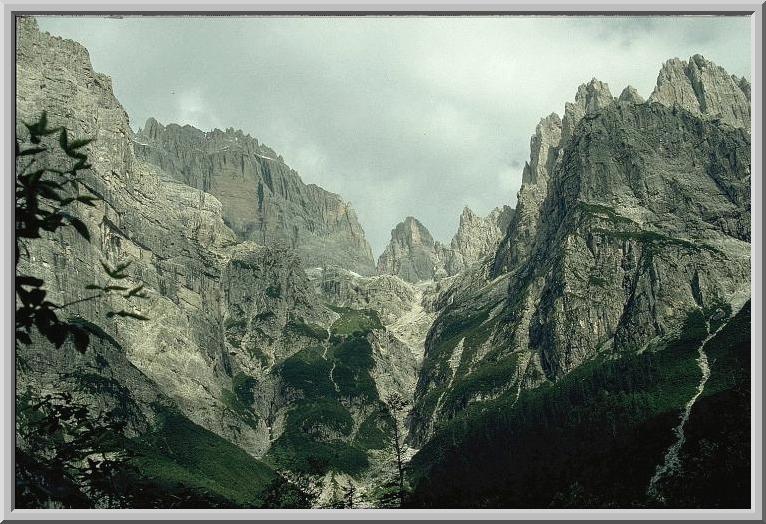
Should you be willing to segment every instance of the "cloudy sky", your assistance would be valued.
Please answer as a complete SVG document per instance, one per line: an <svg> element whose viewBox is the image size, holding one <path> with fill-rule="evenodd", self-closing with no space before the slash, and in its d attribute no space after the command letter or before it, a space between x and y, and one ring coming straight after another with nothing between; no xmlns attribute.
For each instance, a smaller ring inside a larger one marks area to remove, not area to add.
<svg viewBox="0 0 766 524"><path fill-rule="evenodd" d="M565 101L572 100L578 85L595 77L608 83L615 96L630 83L646 98L653 88L660 65L667 59L700 53L733 73L750 79L750 23L747 17L497 17L132 17L126 18L38 17L41 29L82 42L89 50L95 70L112 76L116 95L128 112L135 130L151 115L163 123L190 124L204 130L232 127L242 129L277 151L305 180L340 194L354 205L376 255L381 253L395 224L409 214L418 217L438 239L448 241L454 233L464 205L483 215L502 203L514 206L524 163L529 157L529 138L541 116L554 112L562 114Z"/></svg>

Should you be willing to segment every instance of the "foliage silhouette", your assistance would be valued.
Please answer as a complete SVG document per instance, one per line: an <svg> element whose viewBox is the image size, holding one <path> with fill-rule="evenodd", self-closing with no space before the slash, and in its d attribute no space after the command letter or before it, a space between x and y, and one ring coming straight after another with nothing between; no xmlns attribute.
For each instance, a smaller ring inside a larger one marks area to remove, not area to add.
<svg viewBox="0 0 766 524"><path fill-rule="evenodd" d="M128 490L133 472L124 434L125 422L118 420L110 411L93 416L86 405L74 401L71 393L54 393L36 399L30 392L17 396L16 491L16 507L35 508L50 506L71 507L125 507Z"/></svg>
<svg viewBox="0 0 766 524"><path fill-rule="evenodd" d="M16 176L15 189L15 219L16 223L15 260L17 268L22 255L28 257L27 243L65 227L71 227L85 240L90 242L91 236L86 224L73 214L72 207L77 203L93 207L99 199L84 183L80 173L92 167L82 149L93 139L71 139L65 127L49 127L47 116L44 111L36 123L23 123L28 132L27 141L23 142L17 137L15 144ZM142 285L131 288L116 283L129 278L125 271L131 262L123 262L114 267L102 260L102 266L110 278L104 286L95 284L85 287L95 293L84 298L61 304L49 300L43 279L17 272L15 280L16 305L15 328L15 341L27 344L32 344L31 335L35 329L57 348L61 347L68 338L77 350L83 352L88 348L92 332L87 324L62 320L58 314L62 309L84 302L119 293L127 300L147 297ZM108 318L116 316L144 320L148 318L134 311L123 309L106 313ZM58 141L53 141L47 137L58 134ZM66 167L53 167L54 162Z"/></svg>

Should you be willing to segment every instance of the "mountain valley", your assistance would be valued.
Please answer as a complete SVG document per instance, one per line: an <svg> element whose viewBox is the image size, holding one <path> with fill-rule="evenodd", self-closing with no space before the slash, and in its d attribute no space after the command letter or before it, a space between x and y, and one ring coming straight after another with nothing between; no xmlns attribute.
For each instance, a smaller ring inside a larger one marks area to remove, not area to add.
<svg viewBox="0 0 766 524"><path fill-rule="evenodd" d="M40 31L34 18L23 17L16 24L17 134L22 144L41 113L74 137L95 139L85 147L91 167L83 171L81 184L99 199L92 207L78 202L71 209L88 230L90 239L67 227L26 242L16 272L44 280L50 301L68 305L59 314L96 332L84 353L70 340L55 349L38 333L29 344L17 344L16 393L38 398L64 391L96 412L113 412L121 421L141 486L179 500L181 507L652 508L741 508L750 506L751 113L749 83L698 55L662 64L655 89L645 101L631 86L613 97L608 85L595 79L581 85L562 113L543 117L534 131L515 207L502 201L485 217L465 207L451 242L437 241L416 216L401 217L377 262L354 208L339 195L303 181L282 156L253 137L234 129L207 131L151 118L135 133L108 77L94 71L84 46ZM90 301L89 287L110 285L101 267L126 265L125 289L139 286L146 298L135 304L119 293ZM44 504L106 507L103 497L85 501L72 485L65 495L49 495ZM166 503L125 496L124 508ZM16 499L31 506L41 503L26 490ZM22 456L35 459L21 441Z"/></svg>

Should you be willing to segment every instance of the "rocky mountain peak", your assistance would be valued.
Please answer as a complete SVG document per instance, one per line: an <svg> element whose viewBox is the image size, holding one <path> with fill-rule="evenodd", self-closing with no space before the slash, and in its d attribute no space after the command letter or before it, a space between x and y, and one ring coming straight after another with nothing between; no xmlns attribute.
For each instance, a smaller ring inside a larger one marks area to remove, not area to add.
<svg viewBox="0 0 766 524"><path fill-rule="evenodd" d="M553 113L541 119L536 128L535 133L530 140L530 161L526 163L522 175L522 184L534 184L547 181L547 167L552 158L551 154L561 141L562 133L562 122L560 117L556 113Z"/></svg>
<svg viewBox="0 0 766 524"><path fill-rule="evenodd" d="M153 140L158 139L164 131L164 126L158 122L155 118L149 117L146 121L144 127L136 134L140 136L145 136Z"/></svg>
<svg viewBox="0 0 766 524"><path fill-rule="evenodd" d="M377 268L379 273L395 275L409 282L414 282L433 279L436 271L436 264L434 248L434 241L432 236L425 226L412 216L408 216L391 231L391 240L379 258Z"/></svg>
<svg viewBox="0 0 766 524"><path fill-rule="evenodd" d="M748 101L752 100L751 99L751 84L746 78L742 77L736 77L736 75L732 75L732 78L735 82L740 88L746 96Z"/></svg>
<svg viewBox="0 0 766 524"><path fill-rule="evenodd" d="M464 222L469 222L479 217L467 206L464 206L463 210L462 210L460 218L460 223L462 227Z"/></svg>
<svg viewBox="0 0 766 524"><path fill-rule="evenodd" d="M580 100L584 99L586 113L592 113L609 105L613 102L614 98L610 92L608 84L600 81L593 77L590 82L578 88L578 92L576 96L576 103L580 103Z"/></svg>
<svg viewBox="0 0 766 524"><path fill-rule="evenodd" d="M644 99L633 86L627 85L623 90L618 98L618 102L638 104L646 102Z"/></svg>
<svg viewBox="0 0 766 524"><path fill-rule="evenodd" d="M588 83L579 85L574 102L569 102L565 104L565 115L562 124L562 140L568 140L572 135L577 124L585 114L590 114L606 107L614 102L614 98L610 92L608 84L593 78Z"/></svg>
<svg viewBox="0 0 766 524"><path fill-rule="evenodd" d="M425 226L413 216L407 216L404 221L398 224L392 232L392 238L405 243L411 247L428 246L433 246L434 242L433 237Z"/></svg>
<svg viewBox="0 0 766 524"><path fill-rule="evenodd" d="M486 233L488 229L493 228L504 232L508 225L513 214L514 210L506 205L494 208L486 217L482 217L473 212L470 208L466 206L461 214L458 230L452 240L451 244L453 248L464 246L469 242Z"/></svg>
<svg viewBox="0 0 766 524"><path fill-rule="evenodd" d="M706 59L702 55L694 54L687 62L676 58L670 59L664 63L659 73L656 86L649 99L671 107L678 106L696 115L720 120L727 124L750 131L750 84L746 80L727 73L725 69Z"/></svg>
<svg viewBox="0 0 766 524"><path fill-rule="evenodd" d="M514 210L508 206L494 208L485 218L479 215L465 205L462 211L459 222L459 226L449 245L434 240L427 228L414 217L408 217L392 230L391 240L378 261L378 273L395 275L409 282L438 279L449 276L457 275L486 258L493 256L513 217Z"/></svg>
<svg viewBox="0 0 766 524"><path fill-rule="evenodd" d="M571 104L567 104L568 115L562 120L555 112L541 119L536 128L535 133L530 140L530 160L525 164L522 174L522 185L517 196L517 206L509 221L517 223L510 231L508 227L503 229L504 235L498 243L492 270L493 277L509 269L513 259L519 259L526 255L538 221L540 206L547 193L548 180L558 157L565 133L571 133L576 123L572 124L575 112L584 114L588 87L584 83L578 91L579 99L582 104L576 108Z"/></svg>
<svg viewBox="0 0 766 524"><path fill-rule="evenodd" d="M516 209L512 225L507 236L500 242L492 271L495 276L519 266L526 258L529 253L539 225L541 206L548 193L548 183L554 169L561 159L561 153L575 133L575 129L585 114L596 112L611 105L614 101L607 84L594 78L590 82L579 85L574 101L565 104L565 113L559 124L555 113L542 119L530 141L530 160L525 164L522 176L522 186L518 194ZM700 55L693 55L688 62L675 58L669 59L661 67L656 86L648 101L671 107L679 106L697 116L703 116L749 130L750 126L750 84L746 79L730 75L722 68ZM626 86L617 100L623 103L640 104L644 101L633 86Z"/></svg>
<svg viewBox="0 0 766 524"><path fill-rule="evenodd" d="M458 230L452 239L449 248L445 248L443 256L445 272L449 275L455 275L465 270L485 258L494 254L501 240L505 235L515 210L506 205L493 209L485 218L475 214L470 208L465 207L461 215Z"/></svg>

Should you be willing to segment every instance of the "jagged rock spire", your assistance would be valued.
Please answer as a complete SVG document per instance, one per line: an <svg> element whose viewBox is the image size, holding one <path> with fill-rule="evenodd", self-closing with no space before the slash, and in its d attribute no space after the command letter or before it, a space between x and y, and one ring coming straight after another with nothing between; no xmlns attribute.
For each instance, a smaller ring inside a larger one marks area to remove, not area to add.
<svg viewBox="0 0 766 524"><path fill-rule="evenodd" d="M669 106L678 106L694 114L718 119L727 124L750 131L750 85L747 80L727 73L725 69L706 59L702 55L694 54L688 62L675 58L666 61L659 73L656 86L649 100Z"/></svg>
<svg viewBox="0 0 766 524"><path fill-rule="evenodd" d="M592 113L609 105L614 102L614 98L610 92L609 85L594 78L589 82L579 86L574 102L569 102L565 104L565 114L562 123L562 142L568 140L572 135L577 124L584 115Z"/></svg>

